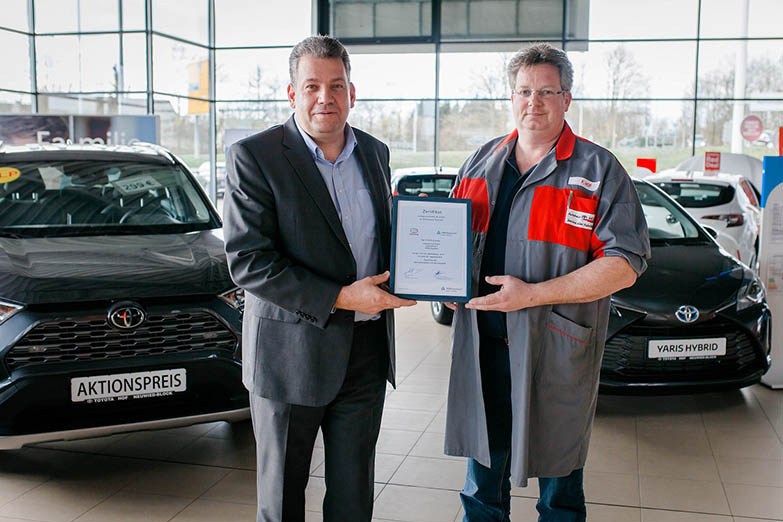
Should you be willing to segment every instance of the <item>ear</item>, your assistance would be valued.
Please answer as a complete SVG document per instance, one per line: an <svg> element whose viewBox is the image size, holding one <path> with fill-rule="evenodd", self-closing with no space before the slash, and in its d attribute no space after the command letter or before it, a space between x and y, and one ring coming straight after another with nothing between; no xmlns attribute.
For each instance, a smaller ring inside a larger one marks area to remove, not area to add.
<svg viewBox="0 0 783 522"><path fill-rule="evenodd" d="M564 112L567 112L570 106L570 104L572 100L572 96L570 91L569 91L565 93L564 97L564 101L565 105Z"/></svg>
<svg viewBox="0 0 783 522"><path fill-rule="evenodd" d="M352 81L349 85L350 106L351 109L354 108L356 96L355 93L355 87Z"/></svg>
<svg viewBox="0 0 783 522"><path fill-rule="evenodd" d="M289 102L290 107L293 109L297 108L296 107L295 100L295 87L291 84L290 83L287 87L287 95Z"/></svg>

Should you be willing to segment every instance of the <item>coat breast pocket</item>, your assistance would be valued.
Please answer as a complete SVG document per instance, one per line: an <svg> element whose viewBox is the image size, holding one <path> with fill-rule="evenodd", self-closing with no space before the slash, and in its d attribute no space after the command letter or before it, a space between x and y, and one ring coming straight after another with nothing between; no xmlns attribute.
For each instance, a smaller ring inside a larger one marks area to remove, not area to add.
<svg viewBox="0 0 783 522"><path fill-rule="evenodd" d="M534 240L555 243L586 252L590 250L593 230L596 223L597 197L574 189L564 189L548 186L540 186L535 188L528 223L528 240Z"/></svg>

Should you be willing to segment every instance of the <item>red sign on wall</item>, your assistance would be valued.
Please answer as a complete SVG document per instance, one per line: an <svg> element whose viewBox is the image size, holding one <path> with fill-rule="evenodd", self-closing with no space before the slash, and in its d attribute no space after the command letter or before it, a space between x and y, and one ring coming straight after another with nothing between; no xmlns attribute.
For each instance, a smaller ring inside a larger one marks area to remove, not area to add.
<svg viewBox="0 0 783 522"><path fill-rule="evenodd" d="M712 171L716 172L720 170L720 152L705 152L704 168L705 172L708 171Z"/></svg>
<svg viewBox="0 0 783 522"><path fill-rule="evenodd" d="M743 119L740 128L741 134L746 141L751 142L759 139L763 131L763 123L756 115L749 115Z"/></svg>

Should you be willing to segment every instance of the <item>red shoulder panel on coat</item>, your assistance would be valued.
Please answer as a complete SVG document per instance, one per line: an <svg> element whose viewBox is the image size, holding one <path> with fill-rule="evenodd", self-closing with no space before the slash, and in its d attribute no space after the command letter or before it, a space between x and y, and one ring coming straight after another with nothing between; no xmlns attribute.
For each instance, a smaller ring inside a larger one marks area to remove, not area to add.
<svg viewBox="0 0 783 522"><path fill-rule="evenodd" d="M476 232L487 232L489 221L489 198L486 180L482 179L464 178L455 189L453 194L455 198L471 199L472 230Z"/></svg>

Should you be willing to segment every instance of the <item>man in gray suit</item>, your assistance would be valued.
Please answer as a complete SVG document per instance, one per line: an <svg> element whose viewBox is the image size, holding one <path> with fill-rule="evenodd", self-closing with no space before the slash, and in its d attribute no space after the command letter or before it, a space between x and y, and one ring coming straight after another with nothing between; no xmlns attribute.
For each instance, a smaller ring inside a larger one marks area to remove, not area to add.
<svg viewBox="0 0 783 522"><path fill-rule="evenodd" d="M336 39L315 35L294 46L289 59L290 82L287 96L295 114L286 122L238 142L229 149L226 199L224 204L225 244L232 278L246 293L242 346L244 384L248 388L257 447L258 522L304 521L305 494L313 448L319 426L324 437L326 492L323 504L323 521L346 522L370 521L372 515L375 447L380 427L387 378L394 385L393 308L416 304L389 294L382 287L389 277L391 205L388 147L369 135L347 125L346 120L355 100L348 53Z"/></svg>

